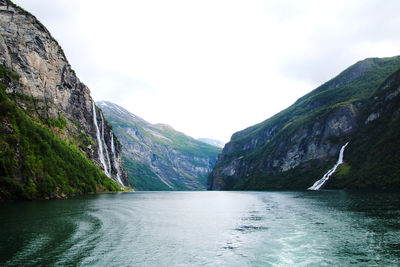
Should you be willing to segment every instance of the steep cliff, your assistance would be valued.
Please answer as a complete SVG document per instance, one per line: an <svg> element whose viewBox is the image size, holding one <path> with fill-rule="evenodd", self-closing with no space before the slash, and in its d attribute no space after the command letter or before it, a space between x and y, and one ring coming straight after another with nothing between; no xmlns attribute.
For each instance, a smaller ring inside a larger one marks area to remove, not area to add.
<svg viewBox="0 0 400 267"><path fill-rule="evenodd" d="M112 125L117 135L123 146L123 152L125 165L131 182L135 189L140 190L198 190L206 188L206 178L215 163L217 154L221 151L221 149L196 140L176 131L167 125L161 124L151 124L131 113L118 105L108 102L103 101L97 103L102 109L106 118Z"/></svg>
<svg viewBox="0 0 400 267"><path fill-rule="evenodd" d="M382 112L375 106L380 98L376 95L382 82L400 67L400 56L391 58L372 58L361 61L350 67L334 78L298 100L292 106L261 123L234 134L219 156L215 167L208 178L208 189L214 190L245 189L306 189L322 176L336 161L340 149L346 142L351 141L346 150L346 161L358 157L358 153L353 155L358 140L366 139L371 133L365 130L368 126L383 120ZM359 177L357 182L351 180L356 164L350 169L348 163L338 168L338 173L343 173L342 182L329 181L325 186L338 188L349 187L364 187ZM373 186L378 187L380 183L376 182ZM363 157L369 153L365 150ZM381 127L390 127L385 124Z"/></svg>
<svg viewBox="0 0 400 267"><path fill-rule="evenodd" d="M358 118L360 127L351 137L352 146L346 153L346 161L338 170L334 178L329 180L327 184L327 188L373 189L396 190L400 190L400 85L400 69L394 73L383 83L372 97L366 101L360 110Z"/></svg>
<svg viewBox="0 0 400 267"><path fill-rule="evenodd" d="M95 108L88 87L80 82L67 60L60 46L43 25L32 15L15 5L10 1L0 0L0 64L14 73L17 78L16 82L11 83L7 77L3 81L5 92L18 109L23 110L26 116L41 127L46 127L59 138L76 147L91 161L103 170L105 174L121 185L129 185L126 174L122 165L121 148L113 134L111 127L106 122L102 123L102 115L100 110ZM14 173L14 178L18 181L18 174ZM106 163L101 162L104 156ZM3 123L8 119L3 118Z"/></svg>

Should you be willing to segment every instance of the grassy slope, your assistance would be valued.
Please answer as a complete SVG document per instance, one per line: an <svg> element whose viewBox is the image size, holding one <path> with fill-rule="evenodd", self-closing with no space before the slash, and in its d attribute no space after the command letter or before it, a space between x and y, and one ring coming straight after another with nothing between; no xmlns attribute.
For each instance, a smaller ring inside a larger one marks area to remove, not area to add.
<svg viewBox="0 0 400 267"><path fill-rule="evenodd" d="M150 189L155 191L159 191L172 190L168 186L164 184L150 168L140 163L134 161L126 157L123 157L124 165L128 173L129 180L132 185L134 185L135 190L141 191Z"/></svg>
<svg viewBox="0 0 400 267"><path fill-rule="evenodd" d="M221 152L220 148L213 146L197 140L171 128L164 128L162 134L173 141L172 143L161 139L159 142L169 145L173 148L185 154L194 156L203 157L209 157L214 156Z"/></svg>
<svg viewBox="0 0 400 267"><path fill-rule="evenodd" d="M133 138L120 129L130 128L135 129L144 137L148 137L152 142L158 146L167 146L185 155L197 157L216 157L221 151L221 149L197 140L175 130L171 126L160 124L151 124L138 117L131 117L130 112L120 107L118 107L123 113L110 112L106 105L102 110L108 121L113 125L113 129L121 135L124 136L132 142L136 142L143 146L147 147L151 150L159 157L168 162L168 160L157 152L157 149L152 148L138 140ZM149 167L134 161L126 156L124 158L124 165L127 170L129 179L134 188L138 190L170 190L172 189L165 185ZM175 190L183 190L188 188L184 184L173 180L173 185ZM149 132L149 129L167 138L167 139L158 137ZM206 184L206 177L197 177L202 184Z"/></svg>
<svg viewBox="0 0 400 267"><path fill-rule="evenodd" d="M240 147L249 142L255 136L266 129L270 128L275 125L278 125L280 129L284 130L297 122L299 126L306 121L311 121L322 117L338 105L355 102L369 98L386 78L394 72L400 67L400 56L395 57L378 59L368 59L358 62L341 73L336 77L317 88L299 99L293 105L261 123L253 126L233 135L231 141L235 147ZM371 68L361 75L361 76L347 84L331 88L330 86L338 81L346 78L350 72L351 72L361 64L368 64ZM241 150L236 150L232 152L232 156L237 156L241 154Z"/></svg>
<svg viewBox="0 0 400 267"><path fill-rule="evenodd" d="M137 129L142 136L147 136L154 142L159 144L166 145L176 150L185 154L194 156L207 157L211 156L216 155L221 152L221 149L197 140L182 133L177 131L170 127L166 125L159 124L153 125L141 119L134 121L128 116L124 116L122 117L112 113L108 112L106 108L103 111L107 119L116 130L119 127L125 128L128 127ZM169 140L158 138L147 131L148 127L169 139ZM130 112L125 110L123 111Z"/></svg>
<svg viewBox="0 0 400 267"><path fill-rule="evenodd" d="M0 128L0 200L21 199L34 199L51 198L68 195L91 192L120 190L119 186L105 175L79 151L75 145L67 143L52 132L52 127L62 128L65 122L63 119L52 121L42 121L31 117L24 111L11 102L5 91L8 82L0 85L0 120L2 124ZM18 76L1 66L0 73L2 80L16 83Z"/></svg>

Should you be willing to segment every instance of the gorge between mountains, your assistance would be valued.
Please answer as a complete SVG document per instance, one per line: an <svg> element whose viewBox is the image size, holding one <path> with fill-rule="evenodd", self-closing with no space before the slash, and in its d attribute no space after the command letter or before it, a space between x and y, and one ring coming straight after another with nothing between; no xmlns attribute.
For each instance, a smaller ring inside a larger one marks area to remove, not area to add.
<svg viewBox="0 0 400 267"><path fill-rule="evenodd" d="M292 105L264 121L235 133L227 144L208 138L192 138L166 124L148 122L120 105L109 101L94 101L88 87L81 82L69 63L60 45L37 18L9 0L0 0L0 237L0 266L310 266L333 266L366 265L399 266L400 252L400 56L381 58L369 58L359 61L299 99Z"/></svg>
<svg viewBox="0 0 400 267"><path fill-rule="evenodd" d="M85 193L120 190L126 188L142 190L304 190L308 188L363 189L399 189L399 156L396 152L399 122L399 79L400 57L382 58L369 58L356 63L329 81L299 99L291 106L265 121L233 134L231 140L221 149L218 142L208 139L196 140L164 124L152 124L113 103L105 101L97 102L97 107L91 97L88 87L81 83L68 62L60 46L43 25L32 15L9 1L1 1L0 19L1 25L0 56L2 67L1 83L3 92L2 139L1 189L0 194L2 200L56 198ZM343 144L349 142L344 163L338 164L330 171ZM316 187L312 185L325 173L324 183ZM78 169L91 170L89 175L76 174ZM381 156L373 161L371 155L377 153Z"/></svg>

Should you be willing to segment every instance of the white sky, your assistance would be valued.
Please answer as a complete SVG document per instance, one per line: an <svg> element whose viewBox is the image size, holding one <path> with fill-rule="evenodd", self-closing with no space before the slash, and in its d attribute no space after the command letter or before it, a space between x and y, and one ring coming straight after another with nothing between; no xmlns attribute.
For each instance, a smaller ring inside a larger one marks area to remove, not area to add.
<svg viewBox="0 0 400 267"><path fill-rule="evenodd" d="M200 0L196 1L144 0L14 0L14 2L35 15L50 31L60 44L81 81L88 85L95 100L107 100L120 105L151 123L165 123L186 134L196 138L205 137L227 142L233 133L264 120L290 105L298 98L334 76L357 61L369 57L393 56L400 54L400 0L363 0L305 1L275 0L268 1Z"/></svg>

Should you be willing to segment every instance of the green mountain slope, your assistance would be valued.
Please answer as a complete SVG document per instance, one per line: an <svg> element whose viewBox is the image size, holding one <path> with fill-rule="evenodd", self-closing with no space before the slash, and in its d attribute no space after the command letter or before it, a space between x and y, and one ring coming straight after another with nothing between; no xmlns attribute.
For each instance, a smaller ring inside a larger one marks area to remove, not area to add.
<svg viewBox="0 0 400 267"><path fill-rule="evenodd" d="M331 188L352 188L373 189L400 190L400 155L399 151L400 147L400 69L390 76L374 95L365 104L360 113L360 119L362 126L351 138L351 148L347 151L345 164L339 167L338 172L333 179L328 181L327 186Z"/></svg>
<svg viewBox="0 0 400 267"><path fill-rule="evenodd" d="M66 121L61 116L58 120L40 119L30 116L29 112L18 107L13 100L21 104L30 105L34 99L20 94L6 94L7 88L20 86L18 75L0 66L0 196L0 200L43 199L61 197L76 194L91 192L120 190L119 185L103 174L100 169L87 159L72 142L66 142L55 134L61 135L66 125Z"/></svg>
<svg viewBox="0 0 400 267"><path fill-rule="evenodd" d="M216 165L208 179L208 189L304 189L309 187L325 173L336 161L340 148L345 142L350 141L350 145L346 150L346 159L353 147L353 136L364 128L363 115L374 100L375 95L386 78L397 70L400 66L400 56L390 58L372 58L361 61L348 68L333 79L324 84L298 100L292 106L261 123L248 128L233 135L230 142L224 147L223 152L219 157ZM342 183L336 187L350 187L352 183Z"/></svg>
<svg viewBox="0 0 400 267"><path fill-rule="evenodd" d="M215 163L217 154L221 152L220 148L212 146L187 136L164 124L151 124L133 114L121 107L110 102L102 101L96 103L103 111L106 118L112 125L123 147L124 164L127 170L130 181L136 190L198 190L205 189L207 176L211 170Z"/></svg>

